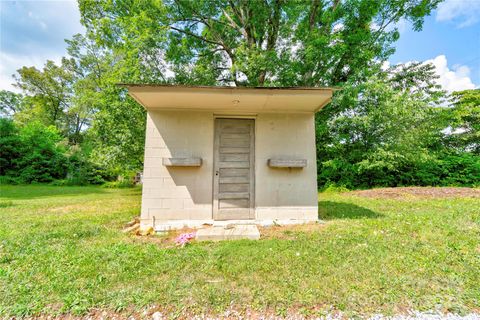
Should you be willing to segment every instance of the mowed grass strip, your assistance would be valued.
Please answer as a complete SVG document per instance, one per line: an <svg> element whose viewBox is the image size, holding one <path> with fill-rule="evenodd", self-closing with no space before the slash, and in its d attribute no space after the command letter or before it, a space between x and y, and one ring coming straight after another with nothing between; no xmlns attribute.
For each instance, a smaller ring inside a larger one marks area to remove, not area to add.
<svg viewBox="0 0 480 320"><path fill-rule="evenodd" d="M118 311L137 310L150 305L160 305L169 310L216 314L233 306L240 310L247 307L258 311L269 310L281 314L290 311L300 312L306 315L317 315L328 310L340 310L349 315L388 314L403 312L408 309L423 310L440 309L447 312L463 313L480 310L480 198L462 197L434 199L413 197L376 199L356 196L351 193L319 193L320 217L326 222L322 227L279 231L278 240L271 236L259 241L235 241L215 243L195 243L184 248L167 248L121 232L123 224L139 214L141 189L108 189L96 187L61 187L32 185L28 186L0 186L0 317L63 313L82 314L93 308Z"/></svg>

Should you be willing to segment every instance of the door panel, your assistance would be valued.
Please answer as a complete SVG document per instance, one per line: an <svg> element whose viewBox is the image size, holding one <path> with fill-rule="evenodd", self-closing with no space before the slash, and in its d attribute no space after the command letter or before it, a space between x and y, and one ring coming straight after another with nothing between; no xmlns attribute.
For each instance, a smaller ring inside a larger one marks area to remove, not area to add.
<svg viewBox="0 0 480 320"><path fill-rule="evenodd" d="M238 154L232 153L234 154L230 154L226 153L228 154L220 154L220 161L233 161L231 162L240 161L249 161L249 155L248 153Z"/></svg>
<svg viewBox="0 0 480 320"><path fill-rule="evenodd" d="M221 154L227 154L231 153L238 154L245 154L243 153L249 154L250 152L250 148L248 147L242 147L244 148L238 147L234 148L228 147L221 147L220 150Z"/></svg>
<svg viewBox="0 0 480 320"><path fill-rule="evenodd" d="M254 219L254 120L246 119L220 119L215 119L214 164L214 185L213 216L215 220Z"/></svg>
<svg viewBox="0 0 480 320"><path fill-rule="evenodd" d="M249 184L247 183L239 183L227 184L223 183L225 184L220 184L219 189L219 191L220 193L225 192L249 192Z"/></svg>
<svg viewBox="0 0 480 320"><path fill-rule="evenodd" d="M220 185L225 184L248 184L250 183L250 179L247 175L247 177L223 177L219 178L219 183Z"/></svg>
<svg viewBox="0 0 480 320"><path fill-rule="evenodd" d="M221 168L220 171L220 175L223 177L242 177L249 176L250 172L250 170L245 168Z"/></svg>
<svg viewBox="0 0 480 320"><path fill-rule="evenodd" d="M249 205L249 200L247 199L231 199L227 200L221 199L219 201L219 206L220 209L225 208L248 209Z"/></svg>
<svg viewBox="0 0 480 320"><path fill-rule="evenodd" d="M219 161L219 167L222 168L250 168L250 161Z"/></svg>

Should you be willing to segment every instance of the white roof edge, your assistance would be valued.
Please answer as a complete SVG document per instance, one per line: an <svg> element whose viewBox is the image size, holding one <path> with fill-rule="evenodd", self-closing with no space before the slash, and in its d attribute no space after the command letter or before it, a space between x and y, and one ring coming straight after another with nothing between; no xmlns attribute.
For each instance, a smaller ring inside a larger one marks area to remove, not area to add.
<svg viewBox="0 0 480 320"><path fill-rule="evenodd" d="M320 91L324 90L331 91L337 91L342 89L339 87L258 87L236 86L204 86L182 85L156 84L150 84L128 83L119 83L116 85L130 89L133 88L144 88L159 89L162 91L175 90L179 90L192 89L199 90L203 89L208 90L254 90L264 91L262 90L272 91L276 90L281 91L291 90L306 91Z"/></svg>
<svg viewBox="0 0 480 320"><path fill-rule="evenodd" d="M119 84L128 89L129 95L142 105L148 110L185 110L251 112L316 112L331 101L332 94L339 88L321 88L313 87L309 88L297 87L215 87L193 86L152 85L130 84Z"/></svg>

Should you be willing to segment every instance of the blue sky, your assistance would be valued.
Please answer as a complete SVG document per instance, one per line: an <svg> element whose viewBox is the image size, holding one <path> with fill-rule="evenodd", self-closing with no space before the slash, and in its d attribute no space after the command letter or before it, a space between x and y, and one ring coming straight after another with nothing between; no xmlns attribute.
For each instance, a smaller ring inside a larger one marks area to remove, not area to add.
<svg viewBox="0 0 480 320"><path fill-rule="evenodd" d="M401 35L400 39L396 44L397 52L389 59L392 64L411 61L430 61L434 63L440 78L439 83L446 89L450 91L480 87L480 0L446 0L439 7L425 22L423 31L419 32L412 31L407 21L399 24ZM0 89L13 90L11 75L23 65L41 67L47 59L58 61L66 54L64 38L70 38L73 34L84 32L83 28L79 22L80 18L76 2L63 0L10 1L6 0L0 0Z"/></svg>

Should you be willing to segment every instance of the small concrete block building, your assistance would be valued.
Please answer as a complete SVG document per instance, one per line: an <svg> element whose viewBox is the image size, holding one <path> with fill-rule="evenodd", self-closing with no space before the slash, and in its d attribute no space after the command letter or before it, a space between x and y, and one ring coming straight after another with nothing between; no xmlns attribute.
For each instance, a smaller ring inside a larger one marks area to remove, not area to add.
<svg viewBox="0 0 480 320"><path fill-rule="evenodd" d="M311 222L318 219L316 156L314 114L331 101L333 88L257 88L233 87L197 87L126 84L129 94L147 110L147 119L141 215L141 228L152 227L158 231L186 227L196 227L206 224L253 223L265 225L276 222L282 224Z"/></svg>

